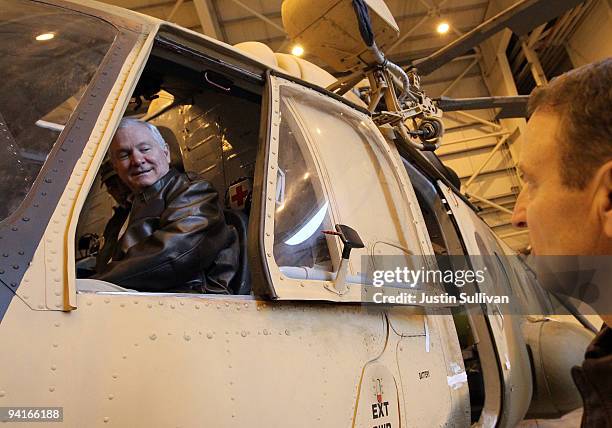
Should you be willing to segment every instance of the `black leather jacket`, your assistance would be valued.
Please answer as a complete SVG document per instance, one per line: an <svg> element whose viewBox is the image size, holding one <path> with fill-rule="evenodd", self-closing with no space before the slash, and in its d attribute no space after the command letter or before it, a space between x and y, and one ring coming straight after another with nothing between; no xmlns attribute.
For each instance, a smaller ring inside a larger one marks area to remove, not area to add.
<svg viewBox="0 0 612 428"><path fill-rule="evenodd" d="M587 349L582 366L573 367L571 373L575 383L583 399L584 409L581 426L587 428L612 428L612 330L605 323L599 333Z"/></svg>
<svg viewBox="0 0 612 428"><path fill-rule="evenodd" d="M111 263L95 278L140 291L153 292L195 292L228 294L230 282L237 270L239 247L236 229L226 224L219 202L217 193L210 183L190 173L181 173L172 168L164 177L134 197L127 228L117 244Z"/></svg>
<svg viewBox="0 0 612 428"><path fill-rule="evenodd" d="M127 219L131 208L122 206L117 206L113 208L113 215L106 225L103 234L103 244L99 251L97 256L95 269L97 273L101 273L105 271L107 265L111 260L118 244L117 240L121 229Z"/></svg>

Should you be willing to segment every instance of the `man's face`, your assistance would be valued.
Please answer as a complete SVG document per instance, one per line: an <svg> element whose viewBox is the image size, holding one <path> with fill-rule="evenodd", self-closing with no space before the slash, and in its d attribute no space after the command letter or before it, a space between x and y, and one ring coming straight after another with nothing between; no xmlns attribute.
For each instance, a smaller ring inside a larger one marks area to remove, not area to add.
<svg viewBox="0 0 612 428"><path fill-rule="evenodd" d="M146 126L134 125L118 130L113 138L110 149L111 161L121 180L129 186L135 192L139 192L152 185L165 175L169 170L170 157L167 148L162 148L160 144L156 142Z"/></svg>
<svg viewBox="0 0 612 428"><path fill-rule="evenodd" d="M533 253L537 255L587 255L597 253L602 236L602 231L597 206L594 202L595 193L591 182L582 190L567 186L562 182L561 171L563 167L560 154L563 135L563 123L556 112L536 110L528 123L519 163L519 167L523 175L524 187L517 201L512 219L515 227L528 227Z"/></svg>

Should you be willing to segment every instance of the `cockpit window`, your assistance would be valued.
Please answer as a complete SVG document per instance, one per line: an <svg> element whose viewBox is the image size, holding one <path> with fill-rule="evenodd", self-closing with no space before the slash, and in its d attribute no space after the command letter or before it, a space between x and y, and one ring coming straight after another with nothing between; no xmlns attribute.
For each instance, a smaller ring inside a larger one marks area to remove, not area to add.
<svg viewBox="0 0 612 428"><path fill-rule="evenodd" d="M317 267L327 271L332 271L331 258L323 230L332 228L329 212L329 203L323 192L314 160L308 148L304 133L300 128L291 98L283 98L281 109L280 143L278 161L276 199L274 219L275 228L274 255L278 266Z"/></svg>
<svg viewBox="0 0 612 428"><path fill-rule="evenodd" d="M53 146L77 105L116 36L117 32L113 26L94 17L50 5L19 0L0 0L0 30L2 37L0 44L0 68L2 75L0 82L0 169L0 220L4 219L14 211L26 196Z"/></svg>

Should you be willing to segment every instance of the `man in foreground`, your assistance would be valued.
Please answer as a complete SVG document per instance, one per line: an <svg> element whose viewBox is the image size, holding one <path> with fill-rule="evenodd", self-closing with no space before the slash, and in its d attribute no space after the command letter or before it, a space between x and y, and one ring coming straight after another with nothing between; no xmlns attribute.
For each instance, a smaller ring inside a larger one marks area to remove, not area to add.
<svg viewBox="0 0 612 428"><path fill-rule="evenodd" d="M530 118L521 152L519 166L524 178L524 185L515 207L512 222L517 227L529 227L530 242L535 256L612 256L612 113L612 59L608 59L573 70L555 79L547 87L535 89L529 101ZM582 366L573 368L572 375L583 399L582 427L612 427L612 329L612 307L602 308L600 304L598 312L604 322L603 328L588 348ZM609 296L612 279L610 277L599 291L601 296Z"/></svg>
<svg viewBox="0 0 612 428"><path fill-rule="evenodd" d="M225 223L217 193L210 183L188 173L181 173L170 167L170 156L168 147L160 133L153 125L133 119L123 119L111 143L110 156L114 168L120 178L132 191L132 204L127 223L119 234L119 238L111 260L96 278L140 291L157 292L170 292L229 293L229 285L236 271L239 251L236 231Z"/></svg>

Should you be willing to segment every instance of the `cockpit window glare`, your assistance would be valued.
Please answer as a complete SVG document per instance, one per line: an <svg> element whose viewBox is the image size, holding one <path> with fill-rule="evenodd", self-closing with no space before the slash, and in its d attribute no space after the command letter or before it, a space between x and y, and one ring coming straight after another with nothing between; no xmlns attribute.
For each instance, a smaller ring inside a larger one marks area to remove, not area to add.
<svg viewBox="0 0 612 428"><path fill-rule="evenodd" d="M306 145L305 138L301 131L291 106L291 98L285 98L281 104L281 121L279 141L281 141L279 148L278 173L282 179L277 180L276 203L274 222L275 227L274 255L278 266L315 267L328 271L332 270L331 257L323 230L332 228L329 211L329 204L323 192L319 177L311 154Z"/></svg>
<svg viewBox="0 0 612 428"><path fill-rule="evenodd" d="M97 18L49 5L19 0L0 0L0 30L2 34L0 45L0 69L2 73L0 84L0 198L4 202L0 206L0 221L14 212L26 196L64 127L75 110L82 96L116 37L117 31L113 26Z"/></svg>

